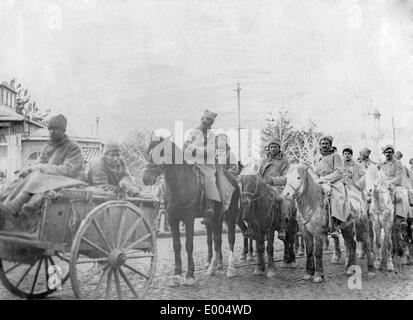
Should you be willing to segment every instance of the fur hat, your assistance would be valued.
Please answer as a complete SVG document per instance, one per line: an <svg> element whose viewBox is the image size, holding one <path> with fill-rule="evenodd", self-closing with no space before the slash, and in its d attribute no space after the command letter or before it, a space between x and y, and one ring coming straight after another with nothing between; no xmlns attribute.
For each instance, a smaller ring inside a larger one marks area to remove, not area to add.
<svg viewBox="0 0 413 320"><path fill-rule="evenodd" d="M119 143L115 142L109 142L105 144L104 149L104 154L106 154L112 151L116 151L120 152L121 151L121 147Z"/></svg>
<svg viewBox="0 0 413 320"><path fill-rule="evenodd" d="M60 128L66 131L67 125L67 120L65 116L61 114L60 114L53 117L49 120L47 125L49 129L52 128Z"/></svg>
<svg viewBox="0 0 413 320"><path fill-rule="evenodd" d="M366 147L364 148L361 150L360 150L359 154L365 156L369 156L371 154L371 150Z"/></svg>
<svg viewBox="0 0 413 320"><path fill-rule="evenodd" d="M202 118L208 118L214 121L215 121L216 116L217 118L217 113L211 112L209 110L205 110L202 116Z"/></svg>
<svg viewBox="0 0 413 320"><path fill-rule="evenodd" d="M389 149L391 149L394 153L394 147L393 146L389 144L389 145L384 146L382 149L382 151L383 153Z"/></svg>
<svg viewBox="0 0 413 320"><path fill-rule="evenodd" d="M324 140L328 140L330 143L331 145L333 141L333 137L328 135L324 136L319 140L319 144L320 143Z"/></svg>
<svg viewBox="0 0 413 320"><path fill-rule="evenodd" d="M268 148L271 144L275 144L279 146L280 147L281 147L281 143L280 139L279 139L275 137L274 137L272 138L271 138L267 141L266 146L268 146Z"/></svg>
<svg viewBox="0 0 413 320"><path fill-rule="evenodd" d="M352 154L353 154L353 150L351 146L349 145L347 145L343 147L343 151L341 152L344 153L346 151L350 151L351 153Z"/></svg>

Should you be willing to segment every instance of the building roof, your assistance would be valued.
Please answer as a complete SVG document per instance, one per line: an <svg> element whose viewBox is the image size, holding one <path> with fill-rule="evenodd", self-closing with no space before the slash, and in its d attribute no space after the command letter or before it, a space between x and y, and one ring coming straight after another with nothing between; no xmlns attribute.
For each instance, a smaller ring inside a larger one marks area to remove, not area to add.
<svg viewBox="0 0 413 320"><path fill-rule="evenodd" d="M17 93L16 89L10 85L10 84L6 82L2 82L0 85L0 86L4 86L5 87L11 91L15 93Z"/></svg>
<svg viewBox="0 0 413 320"><path fill-rule="evenodd" d="M18 114L12 110L8 107L4 106L1 104L0 105L0 121L24 121L25 119L22 115Z"/></svg>
<svg viewBox="0 0 413 320"><path fill-rule="evenodd" d="M27 136L23 138L23 140L32 141L45 141L49 140L49 133L47 128L43 127L33 131ZM71 139L72 139L78 142L93 143L95 143L101 145L101 141L99 137L81 137L69 135Z"/></svg>

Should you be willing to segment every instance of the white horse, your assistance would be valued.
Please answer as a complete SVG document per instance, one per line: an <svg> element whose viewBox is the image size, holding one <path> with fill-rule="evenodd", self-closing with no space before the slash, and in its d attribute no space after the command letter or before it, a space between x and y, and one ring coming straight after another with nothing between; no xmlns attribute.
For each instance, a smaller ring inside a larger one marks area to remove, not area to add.
<svg viewBox="0 0 413 320"><path fill-rule="evenodd" d="M383 254L387 257L386 262L387 271L394 271L394 267L392 259L392 232L394 220L394 205L388 188L388 184L383 172L379 170L377 166L370 165L366 172L366 189L369 195L371 194L370 214L372 219L375 236L375 242L373 246L375 258L375 268L380 269ZM381 231L384 230L384 242L381 241Z"/></svg>

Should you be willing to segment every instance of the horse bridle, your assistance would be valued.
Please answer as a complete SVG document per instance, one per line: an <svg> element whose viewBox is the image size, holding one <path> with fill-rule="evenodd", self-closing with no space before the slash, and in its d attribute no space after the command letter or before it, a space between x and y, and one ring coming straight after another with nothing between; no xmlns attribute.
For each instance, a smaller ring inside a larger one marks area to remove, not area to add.
<svg viewBox="0 0 413 320"><path fill-rule="evenodd" d="M172 207L179 209L187 209L193 207L196 202L198 197L199 189L199 185L200 183L198 177L196 179L196 183L195 193L193 197L188 205L182 206L174 204L169 196L167 196L167 201L169 206ZM151 172L156 172L158 176L164 173L165 167L165 163L161 164L156 164L152 162L154 161L149 161L149 162L152 167L150 168L146 168L146 170ZM169 189L166 183L165 184L165 185L168 191L167 194L170 194Z"/></svg>
<svg viewBox="0 0 413 320"><path fill-rule="evenodd" d="M301 181L300 185L296 188L295 188L290 184L292 183L287 183L286 185L290 187L293 191L293 193L291 197L292 199L296 199L297 197L298 191L300 190L304 183L304 181L302 178Z"/></svg>

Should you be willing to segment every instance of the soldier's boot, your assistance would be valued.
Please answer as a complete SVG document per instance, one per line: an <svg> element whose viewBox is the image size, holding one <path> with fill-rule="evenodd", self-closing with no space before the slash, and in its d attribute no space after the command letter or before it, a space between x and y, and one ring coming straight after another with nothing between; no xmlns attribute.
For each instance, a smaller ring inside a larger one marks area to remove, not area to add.
<svg viewBox="0 0 413 320"><path fill-rule="evenodd" d="M289 203L287 200L282 199L280 204L281 222L280 230L278 232L278 239L282 240L282 241L286 239L286 231L285 231L287 228L286 219L288 212L289 208L290 210Z"/></svg>
<svg viewBox="0 0 413 320"><path fill-rule="evenodd" d="M330 217L330 236L334 239L338 239L340 234L338 227L338 221L334 217Z"/></svg>
<svg viewBox="0 0 413 320"><path fill-rule="evenodd" d="M12 199L6 199L3 203L0 209L0 211L5 210L4 212L10 215L16 215L20 210L22 206L30 200L31 196L29 193L25 192L20 192L17 196Z"/></svg>

